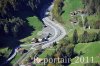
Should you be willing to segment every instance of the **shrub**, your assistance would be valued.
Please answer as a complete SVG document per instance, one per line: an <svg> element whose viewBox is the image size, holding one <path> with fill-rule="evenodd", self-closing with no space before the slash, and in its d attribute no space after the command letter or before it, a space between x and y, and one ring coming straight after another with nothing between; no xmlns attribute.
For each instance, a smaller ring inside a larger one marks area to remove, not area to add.
<svg viewBox="0 0 100 66"><path fill-rule="evenodd" d="M83 27L83 23L80 19L79 24L80 25L78 26Z"/></svg>
<svg viewBox="0 0 100 66"><path fill-rule="evenodd" d="M83 31L85 32L81 35L79 42L83 43L87 43L89 38L89 35L87 31Z"/></svg>
<svg viewBox="0 0 100 66"><path fill-rule="evenodd" d="M85 32L83 34L79 36L79 41L80 43L84 43L93 42L99 40L99 37L98 36L100 35L95 32L88 33L87 31L83 31Z"/></svg>
<svg viewBox="0 0 100 66"><path fill-rule="evenodd" d="M89 33L88 43L89 42L93 42L97 40L97 33L95 32L91 32L93 33Z"/></svg>

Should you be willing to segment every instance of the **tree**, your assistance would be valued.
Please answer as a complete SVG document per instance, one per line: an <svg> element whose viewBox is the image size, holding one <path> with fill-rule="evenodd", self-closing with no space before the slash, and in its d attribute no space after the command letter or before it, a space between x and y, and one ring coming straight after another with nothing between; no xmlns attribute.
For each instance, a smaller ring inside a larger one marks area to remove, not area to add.
<svg viewBox="0 0 100 66"><path fill-rule="evenodd" d="M89 25L87 17L86 16L84 23L84 27L87 28L89 27Z"/></svg>
<svg viewBox="0 0 100 66"><path fill-rule="evenodd" d="M31 57L28 57L27 60L29 62L31 62Z"/></svg>
<svg viewBox="0 0 100 66"><path fill-rule="evenodd" d="M97 41L97 33L95 32L91 32L90 34L89 32L88 42L92 42Z"/></svg>
<svg viewBox="0 0 100 66"><path fill-rule="evenodd" d="M54 16L59 17L60 16L62 12L62 8L64 4L63 1L64 0L55 0L54 3L54 7L52 11L54 15Z"/></svg>
<svg viewBox="0 0 100 66"><path fill-rule="evenodd" d="M14 38L15 37L17 37L18 28L17 25L15 25L12 30Z"/></svg>
<svg viewBox="0 0 100 66"><path fill-rule="evenodd" d="M92 14L96 13L99 14L100 12L100 7L99 9L100 5L100 0L82 0L83 4L84 4L84 8L85 8L88 14Z"/></svg>
<svg viewBox="0 0 100 66"><path fill-rule="evenodd" d="M75 28L73 35L73 44L77 44L78 42L78 37L77 30Z"/></svg>
<svg viewBox="0 0 100 66"><path fill-rule="evenodd" d="M85 43L90 42L98 41L99 40L98 37L99 39L98 35L99 36L97 32L93 32L89 33L86 31L85 30L83 34L79 36L79 42Z"/></svg>
<svg viewBox="0 0 100 66"><path fill-rule="evenodd" d="M97 11L97 15L100 14L100 6L96 7L98 8Z"/></svg>
<svg viewBox="0 0 100 66"><path fill-rule="evenodd" d="M96 29L100 29L100 20L96 21L94 24L94 28Z"/></svg>
<svg viewBox="0 0 100 66"><path fill-rule="evenodd" d="M4 26L4 30L7 35L9 31L8 32L8 27L6 23Z"/></svg>
<svg viewBox="0 0 100 66"><path fill-rule="evenodd" d="M89 38L89 35L87 31L84 31L84 34L83 32L81 42L83 43L87 43Z"/></svg>
<svg viewBox="0 0 100 66"><path fill-rule="evenodd" d="M74 45L73 44L69 44L66 48L66 52L65 50L67 56L69 57L73 56L74 52Z"/></svg>
<svg viewBox="0 0 100 66"><path fill-rule="evenodd" d="M37 43L39 42L37 37L36 39L35 37L34 42Z"/></svg>
<svg viewBox="0 0 100 66"><path fill-rule="evenodd" d="M57 51L54 55L55 58L60 58L62 53L61 54L61 50Z"/></svg>
<svg viewBox="0 0 100 66"><path fill-rule="evenodd" d="M82 27L83 27L83 23L81 19L79 22L79 26Z"/></svg>
<svg viewBox="0 0 100 66"><path fill-rule="evenodd" d="M55 41L53 44L53 48L54 46L56 49L57 43Z"/></svg>
<svg viewBox="0 0 100 66"><path fill-rule="evenodd" d="M97 38L98 36L97 40L100 40L100 32L99 30L98 34Z"/></svg>

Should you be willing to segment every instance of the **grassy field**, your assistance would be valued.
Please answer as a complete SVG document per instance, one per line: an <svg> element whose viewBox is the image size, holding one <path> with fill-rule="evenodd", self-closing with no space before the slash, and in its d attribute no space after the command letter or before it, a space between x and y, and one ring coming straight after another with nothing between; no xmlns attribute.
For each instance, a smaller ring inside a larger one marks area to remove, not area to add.
<svg viewBox="0 0 100 66"><path fill-rule="evenodd" d="M96 62L100 63L100 41L96 42L88 43L81 43L77 44L75 48L75 52L80 53L81 50L83 54L82 56L85 58L83 63L79 62L81 61L76 59L78 58L74 58L70 61L73 61L71 62L76 64L73 64L69 65L72 66L84 66L84 64L87 60L86 57L90 58L89 59L88 61L91 62L92 61L91 57L93 57L93 63L98 63ZM80 63L75 63L76 61L76 60ZM81 58L81 57L80 56L80 58Z"/></svg>
<svg viewBox="0 0 100 66"><path fill-rule="evenodd" d="M71 16L70 17L70 12L72 12L83 7L81 0L65 0L64 3L63 11L66 11L61 15L63 16L61 16L65 24L65 27L68 29L66 30L72 29L72 26L69 20Z"/></svg>
<svg viewBox="0 0 100 66"><path fill-rule="evenodd" d="M25 38L20 40L20 41L25 43L26 44L30 43L31 39L38 36L37 33L42 30L42 23L37 17L33 16L34 17L29 17L27 18L29 25L33 27L33 28L36 30L32 32L31 35Z"/></svg>
<svg viewBox="0 0 100 66"><path fill-rule="evenodd" d="M71 19L70 12L72 12L76 10L84 8L83 7L82 0L65 0L64 3L63 11L65 12L61 15L61 16L64 22L64 25L67 32L69 32L68 37L69 35L69 39L72 39L73 33L75 28L76 30L77 28L78 35L80 36L84 31L83 27L78 26L80 25L75 25L73 26L69 20ZM90 15L92 16L87 16L88 20L88 22L92 24L100 18L100 16L99 15L95 16L97 15ZM90 28L92 29L86 29L86 31L88 31L90 33L94 32L98 32L100 30L96 29ZM82 20L82 17L79 15L75 16L79 18L78 19ZM85 15L84 18L86 17ZM71 30L70 32L68 31Z"/></svg>
<svg viewBox="0 0 100 66"><path fill-rule="evenodd" d="M82 35L84 32L85 31L87 31L89 34L94 33L98 33L99 31L99 29L85 29L84 31L83 27L81 27L77 25L71 32L70 31L68 35L69 39L72 39L74 31L76 28L79 38L81 34Z"/></svg>
<svg viewBox="0 0 100 66"><path fill-rule="evenodd" d="M42 30L42 22L38 20L38 18L34 16L33 17L29 17L27 18L29 25L33 27L34 29L35 27L35 31L32 32L31 35L25 38L20 40L22 42L24 42L24 44L30 44L31 43L31 39L38 36L37 33ZM11 61L11 64L13 64L22 56L19 54L17 54L15 58ZM23 47L28 50L30 47Z"/></svg>
<svg viewBox="0 0 100 66"><path fill-rule="evenodd" d="M15 58L11 61L11 64L14 64L18 59L19 61L19 59L22 55L21 54L17 54Z"/></svg>
<svg viewBox="0 0 100 66"><path fill-rule="evenodd" d="M41 58L46 58L48 54L50 56L56 51L54 50L56 49L52 48L47 49L49 48L45 49L45 51L38 57Z"/></svg>
<svg viewBox="0 0 100 66"><path fill-rule="evenodd" d="M71 15L70 17L70 12L72 12L78 9L81 9L83 6L81 0L65 0L64 3L63 11L64 9L65 12L61 15L63 16L61 16L65 24L64 25L67 30L73 29L70 33L68 35L70 39L72 38L74 30L73 32L73 30L76 29L77 29L78 36L79 35L80 35L84 32L83 28L77 25L78 26L74 26L74 28L73 27L70 22L69 19L70 21ZM100 46L100 41L96 42L88 43L78 43L80 44L76 45L75 50L75 52L80 53L81 50L83 53L82 57L83 55L84 59L85 57L89 57L90 60L88 61L92 60L90 59L93 55L93 59L94 63L97 62L99 62L100 64L100 50L99 52L100 48L99 49ZM93 23L94 22L98 20L100 16L91 15L93 16L89 16L87 17L89 22ZM72 64L69 66L84 66L84 63L80 63L79 61L79 63L75 63L77 59L78 58L74 58L70 61L72 61ZM96 32L100 31L97 29L86 29L89 33ZM78 17L81 18L81 16ZM86 62L86 59L85 60Z"/></svg>

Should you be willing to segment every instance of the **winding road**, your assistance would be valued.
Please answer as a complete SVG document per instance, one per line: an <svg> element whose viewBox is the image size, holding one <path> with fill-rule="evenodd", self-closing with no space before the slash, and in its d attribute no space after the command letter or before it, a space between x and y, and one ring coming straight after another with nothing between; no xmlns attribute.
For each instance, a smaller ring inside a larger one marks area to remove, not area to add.
<svg viewBox="0 0 100 66"><path fill-rule="evenodd" d="M29 44L25 45L21 45L22 47L25 46L30 46L34 47L39 45L42 44L42 47L43 49L50 46L51 45L55 42L56 42L62 39L66 34L66 32L63 26L55 20L53 22L52 19L49 18L53 16L50 15L48 16L47 16L43 18L42 19L42 20L47 27L50 26L48 27L52 28L53 32L54 35L49 39L49 41L38 43ZM49 5L48 11L51 11L53 7L53 3L50 7ZM46 14L46 11L45 12ZM42 16L43 16L43 15L42 14ZM45 15L44 14L44 16L45 16Z"/></svg>
<svg viewBox="0 0 100 66"><path fill-rule="evenodd" d="M31 50L34 50L31 48L35 48L35 47L40 45L41 44L42 45L42 49L44 49L50 47L53 43L58 41L62 39L62 37L63 39L66 34L66 32L63 26L59 24L56 20L52 21L49 17L51 16L52 18L51 14L50 16L47 16L42 19L42 20L44 23L46 25L52 28L53 32L54 35L51 37L49 41L44 42L40 43L36 43L28 45L20 45L23 46L31 46L30 50L28 51L24 57L24 58L19 59L16 63L18 63L25 59L27 57L25 56L29 54ZM11 57L7 59L7 61L5 63L11 60L16 56L17 52L17 48L13 49L15 50ZM47 9L51 11L53 7L53 4ZM15 66L15 64L13 65ZM46 13L46 12L45 11L45 13Z"/></svg>
<svg viewBox="0 0 100 66"><path fill-rule="evenodd" d="M31 46L30 50L28 51L26 55L25 55L16 62L17 63L19 63L25 60L26 59L28 59L26 58L30 56L30 52L36 51L35 50L36 46L42 45L42 49L48 48L52 45L53 45L54 42L57 42L63 38L64 38L64 37L66 34L66 32L63 26L56 21L56 20L53 21L49 18L53 16L50 15L45 17L42 19L42 20L46 26L50 26L48 27L52 28L53 32L54 35L49 39L49 41L38 43L36 43L28 45L20 45L23 46ZM52 10L53 6L53 4L47 9ZM46 13L46 12L45 11L45 13Z"/></svg>

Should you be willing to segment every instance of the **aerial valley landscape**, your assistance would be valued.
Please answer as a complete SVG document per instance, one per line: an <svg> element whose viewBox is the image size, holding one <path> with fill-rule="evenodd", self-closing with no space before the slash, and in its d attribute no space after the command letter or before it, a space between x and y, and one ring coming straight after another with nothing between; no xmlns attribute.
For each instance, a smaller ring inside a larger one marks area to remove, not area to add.
<svg viewBox="0 0 100 66"><path fill-rule="evenodd" d="M100 0L0 0L0 66L100 66Z"/></svg>

